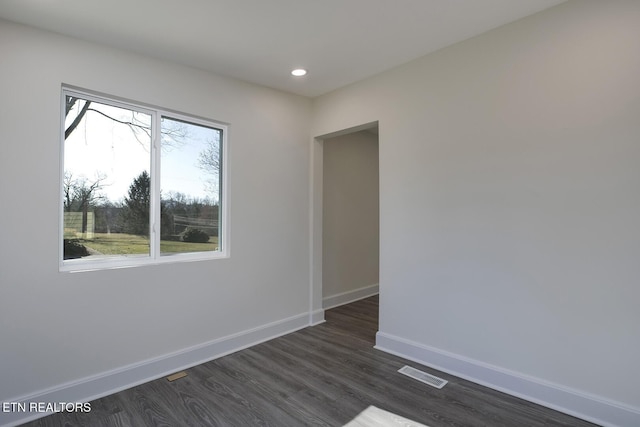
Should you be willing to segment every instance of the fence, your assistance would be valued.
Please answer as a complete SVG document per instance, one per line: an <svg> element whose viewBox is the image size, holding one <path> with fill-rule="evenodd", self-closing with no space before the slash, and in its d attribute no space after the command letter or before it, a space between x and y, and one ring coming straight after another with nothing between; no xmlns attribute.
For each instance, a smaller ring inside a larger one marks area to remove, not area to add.
<svg viewBox="0 0 640 427"><path fill-rule="evenodd" d="M82 225L83 221L83 212L64 212L64 233L65 237L91 239L94 237L95 229L95 217L94 212L87 212L86 232L84 234Z"/></svg>
<svg viewBox="0 0 640 427"><path fill-rule="evenodd" d="M210 218L194 218L186 216L173 215L174 234L179 234L183 232L188 228L194 228L199 229L205 232L210 236L218 236L218 220Z"/></svg>

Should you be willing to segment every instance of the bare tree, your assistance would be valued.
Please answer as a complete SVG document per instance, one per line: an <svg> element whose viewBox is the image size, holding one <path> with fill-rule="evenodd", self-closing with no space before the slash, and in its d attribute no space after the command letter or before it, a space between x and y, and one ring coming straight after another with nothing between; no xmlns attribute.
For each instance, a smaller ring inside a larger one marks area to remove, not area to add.
<svg viewBox="0 0 640 427"><path fill-rule="evenodd" d="M75 130L83 118L86 114L91 104L91 101L87 101L85 100L83 105L80 110L78 114L65 130L65 139L69 137L71 133ZM66 99L65 117L67 117L73 108L80 99L76 97L67 96Z"/></svg>
<svg viewBox="0 0 640 427"><path fill-rule="evenodd" d="M199 153L197 164L198 168L199 168L208 175L206 183L206 189L216 195L219 195L220 176L221 147L219 137L208 141L205 149Z"/></svg>
<svg viewBox="0 0 640 427"><path fill-rule="evenodd" d="M75 181L72 173L65 170L63 183L64 199L64 212L71 212L71 209L74 198L74 191Z"/></svg>
<svg viewBox="0 0 640 427"><path fill-rule="evenodd" d="M69 172L65 172L63 187L65 200L64 203L65 211L70 212L82 212L82 227L81 232L86 234L87 228L87 223L89 207L95 204L104 197L98 193L105 185L106 175L98 173L92 181L83 176L76 178Z"/></svg>
<svg viewBox="0 0 640 427"><path fill-rule="evenodd" d="M139 137L139 132L144 133L150 140L151 136L151 126L138 118L140 113L132 110L130 119L120 119L106 113L96 108L92 107L92 101L77 97L67 96L65 104L65 116L67 118L72 111L77 110L77 114L65 129L65 140L71 135L89 112L95 113L106 118L129 127L137 141L142 143ZM162 126L163 147L180 146L188 136L187 128L177 121L171 121L172 126Z"/></svg>

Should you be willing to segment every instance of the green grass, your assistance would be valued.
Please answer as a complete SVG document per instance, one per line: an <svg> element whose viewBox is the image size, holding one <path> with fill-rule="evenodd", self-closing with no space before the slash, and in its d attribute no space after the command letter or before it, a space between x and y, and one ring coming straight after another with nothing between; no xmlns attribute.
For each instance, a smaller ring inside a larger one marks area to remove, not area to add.
<svg viewBox="0 0 640 427"><path fill-rule="evenodd" d="M93 239L79 239L80 242L88 248L105 255L149 254L149 239L145 237L122 233L94 233ZM209 242L205 243L195 243L166 240L161 240L160 245L161 253L178 253L208 251L214 251L218 246L218 237L211 237Z"/></svg>
<svg viewBox="0 0 640 427"><path fill-rule="evenodd" d="M217 250L218 246L218 237L212 236L208 243L196 243L186 242L167 240L161 240L160 245L161 253L178 253L189 252L212 251Z"/></svg>

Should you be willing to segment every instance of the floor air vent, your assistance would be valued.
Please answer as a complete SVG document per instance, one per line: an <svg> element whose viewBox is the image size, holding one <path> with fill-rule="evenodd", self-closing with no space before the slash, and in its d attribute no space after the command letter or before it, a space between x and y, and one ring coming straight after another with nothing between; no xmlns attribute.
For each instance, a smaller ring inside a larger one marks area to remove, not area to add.
<svg viewBox="0 0 640 427"><path fill-rule="evenodd" d="M409 366L405 366L398 370L398 372L424 383L434 387L440 389L446 385L448 381L424 372Z"/></svg>

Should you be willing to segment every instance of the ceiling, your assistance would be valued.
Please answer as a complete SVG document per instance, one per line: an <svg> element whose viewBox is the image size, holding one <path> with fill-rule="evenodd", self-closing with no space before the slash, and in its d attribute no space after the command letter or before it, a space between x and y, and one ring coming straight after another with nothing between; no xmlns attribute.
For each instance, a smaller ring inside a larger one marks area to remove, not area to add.
<svg viewBox="0 0 640 427"><path fill-rule="evenodd" d="M317 96L407 62L449 45L555 5L566 0L179 0L120 0L98 1L76 0L0 0L0 17L12 21L182 64L305 96ZM289 72L296 67L303 67L309 71L306 77L292 77Z"/></svg>

